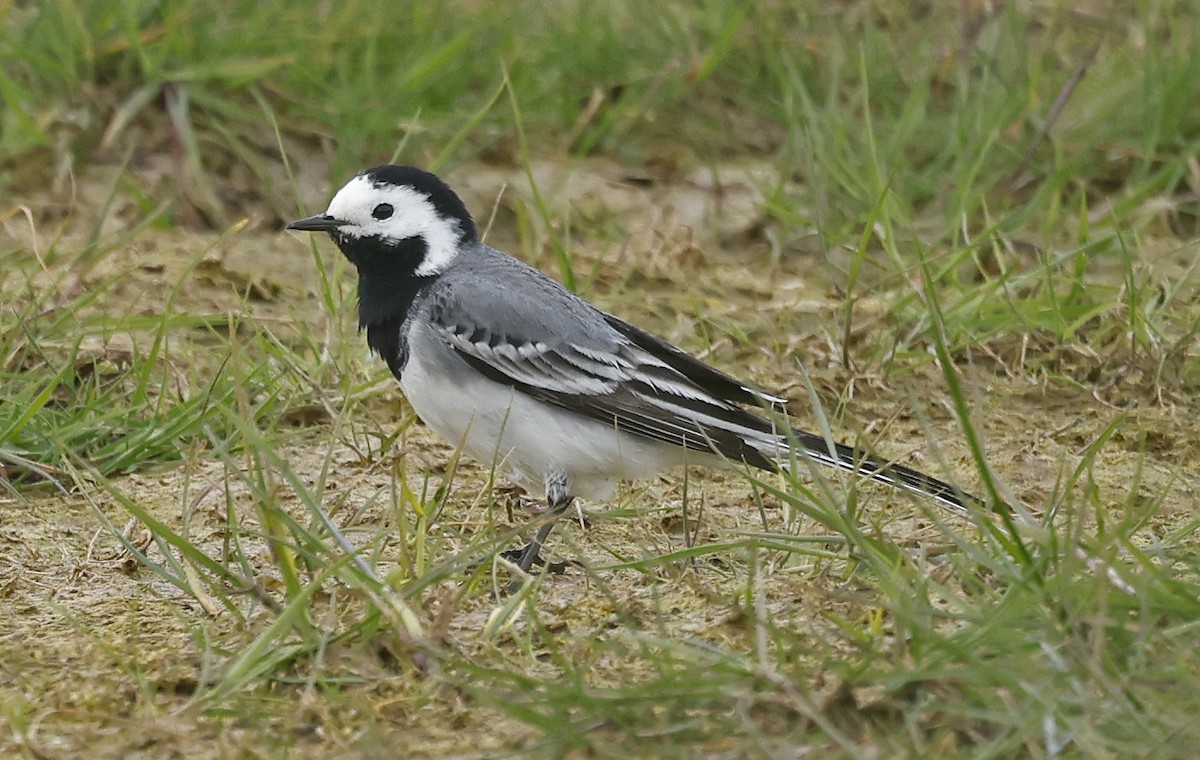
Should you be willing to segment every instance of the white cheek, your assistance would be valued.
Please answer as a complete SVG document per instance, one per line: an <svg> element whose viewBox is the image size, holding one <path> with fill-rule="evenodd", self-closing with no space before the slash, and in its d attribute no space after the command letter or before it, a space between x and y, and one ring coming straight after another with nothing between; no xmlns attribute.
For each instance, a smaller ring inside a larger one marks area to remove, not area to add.
<svg viewBox="0 0 1200 760"><path fill-rule="evenodd" d="M345 228L345 233L357 237L380 237L396 242L418 236L424 237L427 248L426 255L415 271L418 276L431 276L444 271L456 256L462 231L457 222L441 218L424 195L405 187L378 188L366 177L358 177L348 183L332 200L327 213L332 216L350 221L352 226ZM373 218L373 209L384 202L394 208L392 217L382 220Z"/></svg>
<svg viewBox="0 0 1200 760"><path fill-rule="evenodd" d="M395 242L412 237L421 233L411 224L407 224L401 219L392 219L380 221L372 219L355 224L363 237L379 237Z"/></svg>
<svg viewBox="0 0 1200 760"><path fill-rule="evenodd" d="M457 255L461 233L457 225L452 223L432 226L424 234L427 247L426 254L422 262L415 271L416 276L430 276L438 274L448 268Z"/></svg>

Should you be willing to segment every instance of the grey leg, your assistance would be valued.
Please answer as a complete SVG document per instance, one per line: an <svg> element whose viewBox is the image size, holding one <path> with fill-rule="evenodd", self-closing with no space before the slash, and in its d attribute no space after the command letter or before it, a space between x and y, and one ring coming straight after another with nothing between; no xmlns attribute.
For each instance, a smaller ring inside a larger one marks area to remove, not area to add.
<svg viewBox="0 0 1200 760"><path fill-rule="evenodd" d="M533 566L543 564L540 551L558 518L563 514L573 501L573 497L570 493L569 479L565 473L557 472L546 476L546 490L549 513L541 518L546 521L538 530L534 538L522 548L511 552L511 557L523 572L528 572Z"/></svg>

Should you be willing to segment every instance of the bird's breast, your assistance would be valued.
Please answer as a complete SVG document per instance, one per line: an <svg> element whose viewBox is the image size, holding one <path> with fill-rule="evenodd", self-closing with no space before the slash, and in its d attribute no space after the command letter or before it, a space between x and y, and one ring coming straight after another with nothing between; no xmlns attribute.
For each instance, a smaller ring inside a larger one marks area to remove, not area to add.
<svg viewBox="0 0 1200 760"><path fill-rule="evenodd" d="M430 429L486 467L493 467L530 492L543 494L546 476L564 472L569 479L571 495L589 499L611 499L620 480L644 478L683 462L687 455L682 449L617 431L616 426L587 418L529 396L511 386L491 380L474 370L437 337L416 328L409 336L408 362L401 377L401 387L414 411Z"/></svg>

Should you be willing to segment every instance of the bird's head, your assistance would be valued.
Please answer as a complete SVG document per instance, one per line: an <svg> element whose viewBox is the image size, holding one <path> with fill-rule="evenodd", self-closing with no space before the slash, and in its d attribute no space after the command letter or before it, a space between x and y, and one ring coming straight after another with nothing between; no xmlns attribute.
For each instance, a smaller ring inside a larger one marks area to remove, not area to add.
<svg viewBox="0 0 1200 760"><path fill-rule="evenodd" d="M324 213L298 220L288 225L288 229L328 233L345 255L366 275L368 270L405 270L417 277L435 277L448 267L463 245L477 241L476 228L469 213L457 195L435 175L413 167L382 165L367 170L354 177L337 192Z"/></svg>

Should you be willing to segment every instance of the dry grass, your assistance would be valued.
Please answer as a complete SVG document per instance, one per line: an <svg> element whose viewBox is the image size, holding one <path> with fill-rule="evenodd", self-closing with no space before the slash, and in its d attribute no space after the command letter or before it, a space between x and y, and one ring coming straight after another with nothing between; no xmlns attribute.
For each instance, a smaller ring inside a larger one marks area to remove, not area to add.
<svg viewBox="0 0 1200 760"><path fill-rule="evenodd" d="M340 9L324 31L365 41L362 56L295 29L291 10L271 23L314 40L310 61L222 31L221 15L184 2L122 22L101 4L62 4L83 22L55 36L28 9L7 11L5 51L29 51L4 69L5 98L14 102L0 145L11 201L0 222L0 722L0 752L28 757L309 756L661 756L1188 756L1195 743L1197 572L1197 332L1195 114L1189 7L1163 2L1118 25L1099 11L1062 7L1053 23L1028 5L931 21L887 5L847 3L838 15L718 2L667 18L623 6L586 34L553 13L518 54L505 47L522 25L484 12L487 54L461 55L453 30L419 14L402 20L426 36L394 69L370 56L370 45L417 44L395 19ZM676 473L636 487L555 531L550 552L579 564L506 595L509 570L494 556L523 537L530 517L491 474L429 436L354 330L353 274L332 250L279 232L279 220L321 205L349 165L399 142L404 160L457 163L446 173L498 245L576 285L592 301L790 399L803 426L818 427L808 382L833 432L1018 505L1018 521L951 518L914 498L837 476L754 482L737 473ZM430 111L353 121L352 102L391 86ZM608 24L643 44L623 69L600 55ZM225 47L216 55L175 32L185 17ZM52 67L91 38L90 68ZM565 51L578 53L578 72L537 73ZM1086 73L1091 28L1109 34ZM507 90L490 55L511 56ZM61 126L71 104L92 126ZM1117 106L1140 91L1140 119Z"/></svg>

